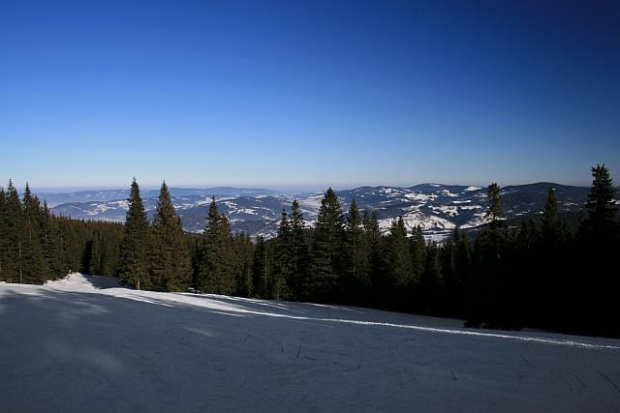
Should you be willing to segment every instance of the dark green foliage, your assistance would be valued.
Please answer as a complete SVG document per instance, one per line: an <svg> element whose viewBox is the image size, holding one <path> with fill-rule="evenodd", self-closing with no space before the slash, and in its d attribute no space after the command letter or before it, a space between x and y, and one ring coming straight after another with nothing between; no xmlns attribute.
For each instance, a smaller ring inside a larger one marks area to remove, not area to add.
<svg viewBox="0 0 620 413"><path fill-rule="evenodd" d="M304 288L304 281L307 277L310 259L309 254L309 242L304 219L300 210L300 206L297 200L293 200L290 217L291 225L291 233L290 237L291 251L291 261L290 276L288 280L289 291L292 299L302 299L304 296L303 286Z"/></svg>
<svg viewBox="0 0 620 413"><path fill-rule="evenodd" d="M237 288L236 284L234 263L235 255L233 239L229 224L227 218L219 213L215 199L213 198L209 208L206 227L204 233L201 251L197 288L205 292L219 294L231 294L235 292Z"/></svg>
<svg viewBox="0 0 620 413"><path fill-rule="evenodd" d="M255 296L259 298L275 299L274 292L275 279L274 275L275 259L275 248L276 240L264 241L263 237L258 237L254 253L253 268L253 278L256 292Z"/></svg>
<svg viewBox="0 0 620 413"><path fill-rule="evenodd" d="M436 313L438 309L441 309L443 287L444 289L443 270L441 260L441 249L434 243L429 243L425 248L424 256L425 260L423 270L419 277L415 286L415 301L412 306L419 312L426 314L432 314Z"/></svg>
<svg viewBox="0 0 620 413"><path fill-rule="evenodd" d="M470 242L469 234L457 228L455 228L451 236L446 242L442 251L443 255L442 262L442 270L444 282L444 294L442 306L442 311L445 315L454 316L460 316L467 311L468 298L473 294L470 290L473 269L472 246Z"/></svg>
<svg viewBox="0 0 620 413"><path fill-rule="evenodd" d="M381 256L382 240L378 220L377 213L374 209L371 213L366 209L363 214L364 242L368 252L369 272L369 286L370 290L368 298L373 305L378 307L382 306L383 298L387 293L387 284L383 275L383 268Z"/></svg>
<svg viewBox="0 0 620 413"><path fill-rule="evenodd" d="M343 219L341 205L334 191L330 187L322 198L311 251L310 272L306 280L305 289L310 299L320 302L333 302L336 298L341 272L341 255L343 240Z"/></svg>
<svg viewBox="0 0 620 413"><path fill-rule="evenodd" d="M344 235L343 267L342 282L341 280L342 292L341 297L346 302L354 304L364 304L369 302L371 264L370 259L370 245L367 241L364 230L362 216L354 199L350 206L348 215L346 219Z"/></svg>
<svg viewBox="0 0 620 413"><path fill-rule="evenodd" d="M126 218L124 236L121 248L122 255L119 276L126 282L137 289L147 289L151 288L151 281L149 271L150 230L144 205L140 195L139 185L134 177L131 187L130 198L128 199L129 207Z"/></svg>
<svg viewBox="0 0 620 413"><path fill-rule="evenodd" d="M501 199L501 189L497 183L492 183L488 186L487 191L488 203L489 203L485 218L490 221L490 225L491 229L495 229L501 226L502 220L504 214Z"/></svg>
<svg viewBox="0 0 620 413"><path fill-rule="evenodd" d="M0 280L4 281L7 274L7 268L8 259L7 261L8 239L8 232L7 228L8 222L6 207L6 195L4 191L4 188L0 186Z"/></svg>
<svg viewBox="0 0 620 413"><path fill-rule="evenodd" d="M274 282L272 296L276 299L288 298L288 289L287 285L293 273L293 250L292 229L288 219L288 215L284 209L281 215L281 219L278 231L278 236L275 242L275 257Z"/></svg>
<svg viewBox="0 0 620 413"><path fill-rule="evenodd" d="M241 233L234 236L235 252L235 270L236 284L237 286L236 295L244 297L253 297L255 291L253 271L254 251L254 245L249 237Z"/></svg>
<svg viewBox="0 0 620 413"><path fill-rule="evenodd" d="M544 207L540 224L540 233L541 241L549 248L554 248L572 238L572 234L568 224L565 219L560 218L558 211L558 202L556 196L555 188L550 187L548 197Z"/></svg>
<svg viewBox="0 0 620 413"><path fill-rule="evenodd" d="M186 243L184 231L180 219L176 214L167 186L164 181L161 187L157 207L152 226L151 256L150 263L150 272L153 289L164 291L185 291L191 282L191 265L189 253Z"/></svg>
<svg viewBox="0 0 620 413"><path fill-rule="evenodd" d="M412 231L411 238L411 253L412 263L413 279L419 279L425 271L427 263L426 254L427 256L427 246L426 241L424 238L422 230L420 226L416 226Z"/></svg>
<svg viewBox="0 0 620 413"><path fill-rule="evenodd" d="M3 243L2 264L3 279L9 282L23 282L22 253L22 242L26 235L23 232L23 218L21 202L17 191L10 179L8 185L3 197L3 208L2 219L3 217L2 227L3 233L1 239Z"/></svg>
<svg viewBox="0 0 620 413"><path fill-rule="evenodd" d="M585 208L585 219L582 221L580 229L583 237L611 239L618 231L616 218L618 208L614 201L614 188L608 169L603 165L598 165L592 168L593 181Z"/></svg>
<svg viewBox="0 0 620 413"><path fill-rule="evenodd" d="M410 243L407 237L407 230L401 216L397 219L393 219L390 231L386 239L386 246L384 252L384 263L391 285L395 288L400 288L411 285L414 280L414 274Z"/></svg>
<svg viewBox="0 0 620 413"><path fill-rule="evenodd" d="M587 322L592 332L601 332L608 335L620 335L620 326L615 315L619 313L617 293L620 288L620 283L617 273L617 254L620 249L620 226L617 219L618 208L614 200L614 187L608 170L603 164L592 168L593 181L585 208L585 216L580 225L577 242L577 247L580 253L584 255L584 260L580 262L580 274L587 274L589 283L576 277L572 279L573 288L578 289L582 296L594 298L592 303L582 312L576 315L585 325Z"/></svg>
<svg viewBox="0 0 620 413"><path fill-rule="evenodd" d="M62 277L71 271L87 272L91 270L101 275L116 275L118 264L118 253L123 227L118 224L79 221L52 216L46 204L42 206L38 198L32 194L27 184L24 193L23 200L20 200L16 189L10 181L6 192L0 187L0 280L9 282L42 283L48 280ZM102 241L110 246L100 253ZM95 266L96 261L108 263L99 268ZM99 259L94 258L99 254Z"/></svg>
<svg viewBox="0 0 620 413"><path fill-rule="evenodd" d="M62 250L58 220L51 217L49 209L45 201L41 213L41 243L43 247L46 260L48 264L50 278L55 279L63 277ZM110 275L115 274L117 267L117 262L109 265L105 272L101 271L96 274L106 274ZM120 244L119 240L116 245Z"/></svg>
<svg viewBox="0 0 620 413"><path fill-rule="evenodd" d="M28 184L26 184L23 200L23 218L22 222L23 228L21 232L27 236L21 242L21 263L23 282L30 283L42 283L46 280L51 278L50 269L44 255L44 250L41 244L43 234L41 229L43 220L42 214L42 210L39 199L31 194Z"/></svg>
<svg viewBox="0 0 620 413"><path fill-rule="evenodd" d="M541 235L544 240L548 242L555 242L559 237L560 224L558 214L558 207L555 189L551 187L549 189L548 197L543 210L541 222Z"/></svg>

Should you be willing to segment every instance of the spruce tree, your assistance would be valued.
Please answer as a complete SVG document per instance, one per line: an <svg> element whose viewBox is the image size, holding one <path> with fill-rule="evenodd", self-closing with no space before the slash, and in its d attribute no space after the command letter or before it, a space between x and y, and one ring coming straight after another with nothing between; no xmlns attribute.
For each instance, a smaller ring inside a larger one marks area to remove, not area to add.
<svg viewBox="0 0 620 413"><path fill-rule="evenodd" d="M7 255L8 246L7 231L6 205L6 197L3 186L0 186L0 281L6 281Z"/></svg>
<svg viewBox="0 0 620 413"><path fill-rule="evenodd" d="M293 268L293 258L292 229L288 219L288 215L283 208L275 246L275 264L273 292L272 295L276 300L287 297L287 284L291 277Z"/></svg>
<svg viewBox="0 0 620 413"><path fill-rule="evenodd" d="M620 329L617 322L618 306L617 293L620 286L620 281L613 269L617 267L615 256L620 248L620 232L618 223L615 218L618 208L614 200L614 187L608 170L603 164L592 168L593 181L585 208L586 215L580 226L578 237L580 255L583 256L581 274L587 274L588 282L584 283L580 278L574 278L573 291L574 296L585 302L594 302L575 315L580 321L588 333L602 334L620 337Z"/></svg>
<svg viewBox="0 0 620 413"><path fill-rule="evenodd" d="M550 187L545 205L543 209L540 227L541 238L545 244L549 245L549 243L554 245L559 241L560 235L560 222L558 214L558 206L555 188Z"/></svg>
<svg viewBox="0 0 620 413"><path fill-rule="evenodd" d="M416 297L418 302L413 303L415 308L427 314L435 314L442 309L442 293L444 285L443 271L440 258L440 249L437 244L431 242L425 248L425 261L423 270L416 282L415 287L417 291Z"/></svg>
<svg viewBox="0 0 620 413"><path fill-rule="evenodd" d="M413 277L415 279L419 279L425 271L426 264L427 246L423 233L421 226L417 225L414 229L413 227L410 240L411 246L411 253Z"/></svg>
<svg viewBox="0 0 620 413"><path fill-rule="evenodd" d="M503 266L506 249L509 245L509 240L503 219L504 215L502 206L501 189L495 182L487 187L487 197L488 205L485 217L489 223L480 232L476 240L475 249L477 261L476 268L470 283L468 309L470 322L475 325L484 321L491 325L496 324L501 320L502 313L501 308L506 297L505 285L507 276Z"/></svg>
<svg viewBox="0 0 620 413"><path fill-rule="evenodd" d="M381 246L381 234L376 210L370 211L366 208L363 215L364 241L367 250L369 265L369 283L370 293L368 298L375 306L379 307L383 306L383 298L387 295L385 294L386 288L385 278L383 275L383 268L381 256L382 255Z"/></svg>
<svg viewBox="0 0 620 413"><path fill-rule="evenodd" d="M197 288L206 292L218 294L231 294L236 291L234 268L234 261L233 240L229 223L226 217L222 215L218 212L217 204L213 196L209 209L206 226L203 237L202 249Z"/></svg>
<svg viewBox="0 0 620 413"><path fill-rule="evenodd" d="M341 206L340 202L332 188L328 188L322 200L315 231L311 252L310 273L307 279L306 289L314 300L322 302L331 302L335 300L340 279L340 262L342 247L343 219Z"/></svg>
<svg viewBox="0 0 620 413"><path fill-rule="evenodd" d="M272 298L271 295L272 288L271 287L271 262L268 250L268 246L263 237L259 236L256 241L256 245L254 251L252 270L253 277L254 293L256 297L263 298Z"/></svg>
<svg viewBox="0 0 620 413"><path fill-rule="evenodd" d="M151 286L149 274L149 263L150 231L144 204L140 194L139 185L134 177L131 187L130 196L128 200L129 206L127 213L121 250L122 254L119 274L120 278L130 285L137 289L149 289Z"/></svg>
<svg viewBox="0 0 620 413"><path fill-rule="evenodd" d="M153 288L164 291L183 291L190 285L190 256L185 240L185 235L180 218L176 214L167 185L163 181L160 191L152 227L151 274Z"/></svg>
<svg viewBox="0 0 620 413"><path fill-rule="evenodd" d="M488 207L485 216L486 219L489 220L491 229L498 229L501 225L502 219L504 215L501 198L501 189L497 183L494 182L489 185L487 189Z"/></svg>
<svg viewBox="0 0 620 413"><path fill-rule="evenodd" d="M41 226L42 236L42 242L51 277L54 279L60 278L64 275L62 268L62 254L61 249L59 228L57 223L58 221L52 217L46 201L44 201L41 218L42 218Z"/></svg>
<svg viewBox="0 0 620 413"><path fill-rule="evenodd" d="M389 234L386 239L386 253L384 257L386 265L391 282L395 288L398 288L410 286L414 279L414 271L409 240L407 237L407 230L405 226L403 218L401 217L392 221Z"/></svg>
<svg viewBox="0 0 620 413"><path fill-rule="evenodd" d="M293 299L302 299L304 296L304 281L307 275L309 263L309 248L304 218L298 201L294 200L292 204L290 217L291 227L291 244L292 256L291 271L289 281L290 291Z"/></svg>
<svg viewBox="0 0 620 413"><path fill-rule="evenodd" d="M601 238L609 239L617 234L617 221L613 220L616 216L618 209L614 199L614 189L611 177L608 169L603 165L598 165L592 168L593 181L585 207L586 216L581 225L581 232L587 237L602 239Z"/></svg>
<svg viewBox="0 0 620 413"><path fill-rule="evenodd" d="M4 199L4 223L3 234L4 246L3 271L6 282L23 282L23 259L24 257L22 247L24 242L23 235L23 220L22 207L19 195L11 180L9 180Z"/></svg>
<svg viewBox="0 0 620 413"><path fill-rule="evenodd" d="M21 231L23 235L21 246L23 281L27 283L42 283L46 280L51 278L49 268L45 259L44 252L41 242L41 207L40 202L37 197L33 196L27 183L24 191L23 202L23 218Z"/></svg>
<svg viewBox="0 0 620 413"><path fill-rule="evenodd" d="M243 297L253 297L255 292L253 273L254 245L250 237L242 232L234 237L235 250L236 254L236 281L237 289L236 294Z"/></svg>
<svg viewBox="0 0 620 413"><path fill-rule="evenodd" d="M365 241L364 230L362 219L357 203L354 198L350 206L348 215L345 222L344 239L344 268L342 285L343 291L343 299L350 303L359 304L367 301L366 294L370 286L369 276L370 268L370 258L368 245Z"/></svg>

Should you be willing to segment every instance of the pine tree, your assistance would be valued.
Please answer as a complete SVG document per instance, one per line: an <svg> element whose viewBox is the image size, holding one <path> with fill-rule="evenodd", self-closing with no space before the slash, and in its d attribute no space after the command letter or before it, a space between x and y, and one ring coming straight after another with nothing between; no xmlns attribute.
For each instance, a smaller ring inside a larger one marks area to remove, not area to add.
<svg viewBox="0 0 620 413"><path fill-rule="evenodd" d="M602 239L601 238L609 239L616 235L618 230L617 223L614 219L617 213L618 208L614 200L614 189L611 177L608 169L603 165L598 165L592 168L593 181L585 208L586 216L581 225L581 231L585 237Z"/></svg>
<svg viewBox="0 0 620 413"><path fill-rule="evenodd" d="M161 188L152 227L153 231L151 255L151 276L154 288L163 291L184 291L190 284L190 258L181 221L176 214L167 185L163 182Z"/></svg>
<svg viewBox="0 0 620 413"><path fill-rule="evenodd" d="M366 208L363 215L364 241L367 251L369 263L369 282L370 294L369 299L376 307L382 307L384 298L387 294L387 289L386 278L383 274L381 243L381 234L376 210L370 211Z"/></svg>
<svg viewBox="0 0 620 413"><path fill-rule="evenodd" d="M307 280L306 290L314 300L322 302L331 302L335 300L340 278L340 255L342 248L343 219L341 205L334 191L329 187L322 200L315 231L311 252L310 273Z"/></svg>
<svg viewBox="0 0 620 413"><path fill-rule="evenodd" d="M489 324L493 325L498 323L502 316L501 308L506 297L505 285L507 276L503 264L507 247L511 244L503 220L504 216L501 197L501 189L495 182L488 186L487 193L488 205L485 217L490 223L480 231L475 243L476 267L470 283L468 309L470 321L474 324L478 324L483 320Z"/></svg>
<svg viewBox="0 0 620 413"><path fill-rule="evenodd" d="M427 258L426 259L427 251L427 245L423 233L421 226L417 225L414 229L413 227L410 240L411 246L411 253L413 276L414 279L418 279L421 277L425 270Z"/></svg>
<svg viewBox="0 0 620 413"><path fill-rule="evenodd" d="M389 280L390 286L392 290L399 293L394 303L402 309L407 305L407 300L406 296L410 289L414 281L414 274L413 263L411 253L410 242L407 237L407 230L401 216L397 219L394 219L391 224L390 231L386 239L386 249L384 255L384 263Z"/></svg>
<svg viewBox="0 0 620 413"><path fill-rule="evenodd" d="M343 287L343 299L350 303L360 304L367 301L366 295L370 285L369 277L370 267L370 258L368 246L365 241L364 231L362 217L358 208L355 200L353 200L350 206L345 225L344 238L344 267L342 287Z"/></svg>
<svg viewBox="0 0 620 413"><path fill-rule="evenodd" d="M485 218L490 221L490 225L491 229L496 229L500 227L504 214L501 199L501 189L497 183L493 182L488 186L487 191L488 203L489 203Z"/></svg>
<svg viewBox="0 0 620 413"><path fill-rule="evenodd" d="M11 180L9 180L6 192L4 196L4 211L3 213L4 219L2 239L4 241L3 266L4 279L9 282L23 282L23 262L22 245L24 241L22 229L23 227L23 220L22 207L19 195Z"/></svg>
<svg viewBox="0 0 620 413"><path fill-rule="evenodd" d="M549 242L555 243L559 239L560 223L558 215L558 206L555 188L551 187L550 186L547 199L543 210L540 229L542 238L546 243Z"/></svg>
<svg viewBox="0 0 620 413"><path fill-rule="evenodd" d="M44 246L45 255L52 279L56 279L63 276L62 263L62 257L59 228L57 220L52 218L46 201L44 201L41 218L42 243Z"/></svg>
<svg viewBox="0 0 620 413"><path fill-rule="evenodd" d="M121 248L122 254L119 274L121 279L137 289L149 289L151 286L149 274L148 252L150 245L150 237L149 224L147 220L147 216L143 202L140 196L139 185L134 177L131 187L130 196L128 200L129 206L126 216L124 235Z"/></svg>
<svg viewBox="0 0 620 413"><path fill-rule="evenodd" d="M416 283L417 296L418 302L414 303L414 306L424 313L429 314L435 314L441 309L442 293L444 285L443 273L440 258L440 251L438 246L434 243L429 243L425 248L425 259L424 268Z"/></svg>
<svg viewBox="0 0 620 413"><path fill-rule="evenodd" d="M23 199L23 217L21 231L23 235L21 245L22 265L23 281L27 283L42 283L46 280L51 278L50 273L41 243L40 235L41 221L41 208L39 199L32 195L28 184L26 184Z"/></svg>
<svg viewBox="0 0 620 413"><path fill-rule="evenodd" d="M233 240L229 223L226 217L220 214L214 196L209 208L206 227L204 232L198 282L198 288L206 292L218 294L231 294L236 291L234 268L234 261Z"/></svg>
<svg viewBox="0 0 620 413"><path fill-rule="evenodd" d="M256 241L256 245L254 251L252 270L253 278L253 284L255 288L255 296L262 298L272 298L271 295L272 290L271 285L271 264L270 255L265 241L263 237L259 236Z"/></svg>
<svg viewBox="0 0 620 413"><path fill-rule="evenodd" d="M8 236L7 224L6 199L6 195L3 187L0 185L0 281L6 281L7 268Z"/></svg>
<svg viewBox="0 0 620 413"><path fill-rule="evenodd" d="M61 218L59 221L59 229L60 245L62 261L62 273L67 274L75 271L79 271L81 267L80 260L82 256L82 251L80 239L77 232L78 226L75 221L67 218Z"/></svg>
<svg viewBox="0 0 620 413"><path fill-rule="evenodd" d="M275 246L275 267L274 276L275 276L272 296L278 300L283 298L287 298L287 285L292 275L293 260L292 229L288 219L288 215L283 208Z"/></svg>
<svg viewBox="0 0 620 413"><path fill-rule="evenodd" d="M444 308L448 315L459 317L463 317L465 309L467 290L469 285L472 269L472 251L468 233L463 231L456 227L450 237L446 242L443 252L444 254L442 270L445 284L445 297Z"/></svg>
<svg viewBox="0 0 620 413"><path fill-rule="evenodd" d="M294 200L292 204L290 217L291 225L291 239L292 259L291 272L289 280L290 291L293 299L302 299L304 296L304 280L306 279L309 265L309 247L307 237L307 233L303 216L300 210L300 206L298 201Z"/></svg>
<svg viewBox="0 0 620 413"><path fill-rule="evenodd" d="M255 292L253 273L254 245L249 236L247 236L242 232L234 237L236 256L236 273L237 295L245 297L253 297Z"/></svg>
<svg viewBox="0 0 620 413"><path fill-rule="evenodd" d="M580 282L579 278L574 278L573 293L575 298L591 303L575 316L580 318L579 323L583 325L587 332L620 337L620 329L617 322L618 307L617 302L617 293L620 286L620 281L613 269L617 267L615 256L620 248L620 232L618 223L615 219L618 208L615 203L613 183L608 170L603 164L592 168L593 181L585 208L586 216L580 225L578 237L579 245L579 252L582 257L581 267L581 274L587 274L587 283Z"/></svg>

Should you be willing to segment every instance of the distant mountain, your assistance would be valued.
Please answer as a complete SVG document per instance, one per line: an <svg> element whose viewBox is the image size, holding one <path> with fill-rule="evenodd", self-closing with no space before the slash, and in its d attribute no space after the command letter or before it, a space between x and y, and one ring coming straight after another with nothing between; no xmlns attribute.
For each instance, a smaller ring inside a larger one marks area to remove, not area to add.
<svg viewBox="0 0 620 413"><path fill-rule="evenodd" d="M80 191L65 193L43 193L35 194L41 199L45 199L50 207L55 207L62 204L70 204L92 202L117 201L129 198L129 189L121 189ZM200 189L184 188L169 188L171 196L182 197L195 197L214 196L218 198L227 197L250 196L254 197L269 196L275 196L281 193L266 189L243 188L223 187L215 187L213 188ZM158 197L159 193L159 189L143 190L140 195L144 198Z"/></svg>
<svg viewBox="0 0 620 413"><path fill-rule="evenodd" d="M402 216L407 226L413 228L420 225L427 237L442 238L455 228L475 228L483 224L486 207L486 188L467 186L432 184L422 184L407 188L382 186L338 191L345 214L354 198L361 209L376 209L382 230L387 231L393 219ZM242 231L253 236L272 237L276 235L282 210L289 212L294 196L262 189L228 188L186 189L170 188L172 200L187 232L201 232L204 228L208 207L212 196L216 197L219 210L227 216L234 231ZM502 188L503 207L509 220L541 213L550 187L555 187L561 213L577 213L587 198L589 188L568 186L549 183L527 184ZM39 196L48 201L54 214L78 218L124 222L127 207L128 191L83 191L72 194L43 194ZM315 193L297 197L306 222L312 224L316 221L323 193ZM154 215L159 190L146 190L142 194L149 217ZM63 199L71 201L58 204Z"/></svg>

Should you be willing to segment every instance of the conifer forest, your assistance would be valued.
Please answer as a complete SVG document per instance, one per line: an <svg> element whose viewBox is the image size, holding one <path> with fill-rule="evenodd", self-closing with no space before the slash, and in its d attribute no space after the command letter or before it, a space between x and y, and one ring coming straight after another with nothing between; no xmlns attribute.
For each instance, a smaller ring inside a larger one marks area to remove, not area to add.
<svg viewBox="0 0 620 413"><path fill-rule="evenodd" d="M63 277L72 271L119 277L130 287L146 290L209 293L268 299L354 305L437 316L461 318L467 327L500 329L541 328L560 332L620 337L617 254L620 249L620 227L612 180L606 166L592 167L592 186L578 222L570 222L560 215L554 189L550 186L545 207L541 214L510 222L504 219L500 186L495 183L488 186L487 224L474 230L455 230L448 239L440 243L426 241L420 228L408 230L401 218L393 220L388 233L380 232L376 210L359 210L355 200L345 212L336 194L331 188L324 193L316 226L307 225L296 201L282 213L277 237L267 240L232 232L227 218L218 212L215 198L210 202L203 234L185 233L173 206L167 186L162 184L154 220L148 221L137 180L133 179L125 224L70 219L51 214L46 203L33 196L27 184L21 197L11 180L0 192L0 281L39 284Z"/></svg>

